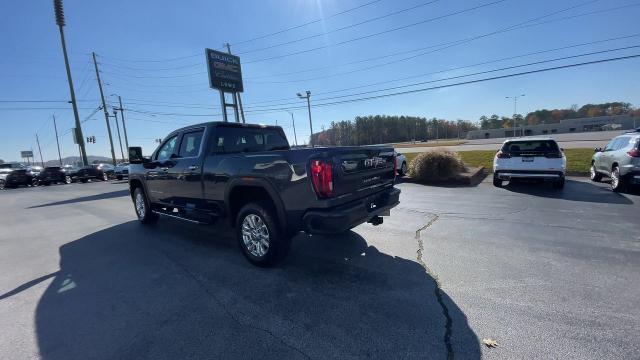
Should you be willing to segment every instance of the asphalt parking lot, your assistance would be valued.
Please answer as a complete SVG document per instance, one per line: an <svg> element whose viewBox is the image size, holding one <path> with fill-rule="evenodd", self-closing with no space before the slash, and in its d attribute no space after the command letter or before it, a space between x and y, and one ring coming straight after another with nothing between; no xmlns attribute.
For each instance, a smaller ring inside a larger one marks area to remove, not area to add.
<svg viewBox="0 0 640 360"><path fill-rule="evenodd" d="M612 193L604 184L594 184L582 179L569 179L564 191L526 184L497 189L486 181L472 188L431 187L402 183L401 205L378 228L365 224L342 236L297 236L287 260L277 269L254 268L242 257L230 230L222 225L200 226L165 218L150 227L137 224L125 182L91 183L7 190L0 193L0 358L4 359L229 358L293 359L314 358L444 359L450 356L461 359L614 359L639 357L640 301L640 195ZM500 345L490 350L479 343L483 338L495 339Z"/></svg>

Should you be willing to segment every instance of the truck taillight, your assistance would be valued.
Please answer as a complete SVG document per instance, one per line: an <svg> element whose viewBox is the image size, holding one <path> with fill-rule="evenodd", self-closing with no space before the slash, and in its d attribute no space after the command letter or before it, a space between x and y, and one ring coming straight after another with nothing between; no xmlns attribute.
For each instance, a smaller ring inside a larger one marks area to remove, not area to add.
<svg viewBox="0 0 640 360"><path fill-rule="evenodd" d="M511 158L511 155L509 153L500 151L497 153L497 157L500 158Z"/></svg>
<svg viewBox="0 0 640 360"><path fill-rule="evenodd" d="M316 160L311 160L311 178L314 189L319 198L330 198L333 194L333 179L332 164L330 161Z"/></svg>
<svg viewBox="0 0 640 360"><path fill-rule="evenodd" d="M630 156L636 158L636 157L640 157L640 150L636 149L632 149L627 152L627 154Z"/></svg>
<svg viewBox="0 0 640 360"><path fill-rule="evenodd" d="M394 152L393 161L393 173L395 179L397 172L397 156Z"/></svg>

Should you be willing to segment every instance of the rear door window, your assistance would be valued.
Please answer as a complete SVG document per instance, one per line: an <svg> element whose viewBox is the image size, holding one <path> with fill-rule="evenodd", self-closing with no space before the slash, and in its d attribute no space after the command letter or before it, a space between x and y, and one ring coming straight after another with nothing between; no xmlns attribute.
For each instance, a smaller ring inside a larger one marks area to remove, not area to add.
<svg viewBox="0 0 640 360"><path fill-rule="evenodd" d="M289 145L285 137L277 129L261 128L229 127L220 126L216 129L216 133L213 144L212 153L222 154L229 153L256 152L278 150L289 150Z"/></svg>
<svg viewBox="0 0 640 360"><path fill-rule="evenodd" d="M503 145L502 152L508 153L512 156L544 156L553 153L559 153L559 149L557 143L551 140L533 140L529 141L512 141Z"/></svg>

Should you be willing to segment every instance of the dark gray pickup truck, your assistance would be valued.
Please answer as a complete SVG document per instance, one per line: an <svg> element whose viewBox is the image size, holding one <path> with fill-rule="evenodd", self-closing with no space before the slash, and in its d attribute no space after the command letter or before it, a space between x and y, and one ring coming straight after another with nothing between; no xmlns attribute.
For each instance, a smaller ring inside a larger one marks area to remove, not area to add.
<svg viewBox="0 0 640 360"><path fill-rule="evenodd" d="M183 128L170 133L148 159L143 157L141 147L129 147L130 165L129 186L136 213L140 221L145 224L156 222L160 214L199 223L211 223L220 218L227 218L236 231L239 244L248 260L257 265L264 266L272 265L286 256L292 237L300 231L319 234L341 233L367 221L375 225L382 223L382 216L389 215L391 209L399 203L400 190L394 187L396 169L393 147L323 147L291 149L281 127L232 123L210 122Z"/></svg>

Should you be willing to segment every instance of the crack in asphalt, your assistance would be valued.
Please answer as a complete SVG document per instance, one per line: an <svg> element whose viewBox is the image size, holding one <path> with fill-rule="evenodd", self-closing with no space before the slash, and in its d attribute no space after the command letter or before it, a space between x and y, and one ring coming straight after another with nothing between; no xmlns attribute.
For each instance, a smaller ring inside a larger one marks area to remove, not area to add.
<svg viewBox="0 0 640 360"><path fill-rule="evenodd" d="M445 303L442 294L441 285L437 276L426 264L423 259L424 247L424 243L421 237L421 232L427 229L441 217L435 213L430 213L432 216L430 220L422 227L415 232L415 238L418 242L417 259L418 262L432 278L435 284L434 292L437 300L442 309L443 316L445 317L445 327L444 342L447 352L447 359L454 359L454 352L451 340L452 334L452 320L448 308Z"/></svg>
<svg viewBox="0 0 640 360"><path fill-rule="evenodd" d="M201 277L194 273L187 267L183 264L170 256L167 252L160 250L161 253L172 263L178 267L189 277L196 282L200 288L224 310L225 314L240 326L247 327L264 332L278 341L285 346L295 351L307 359L311 359L311 357L300 349L287 342L281 337L275 334L268 329L249 324L242 321L230 311L226 305L206 286L204 281Z"/></svg>

